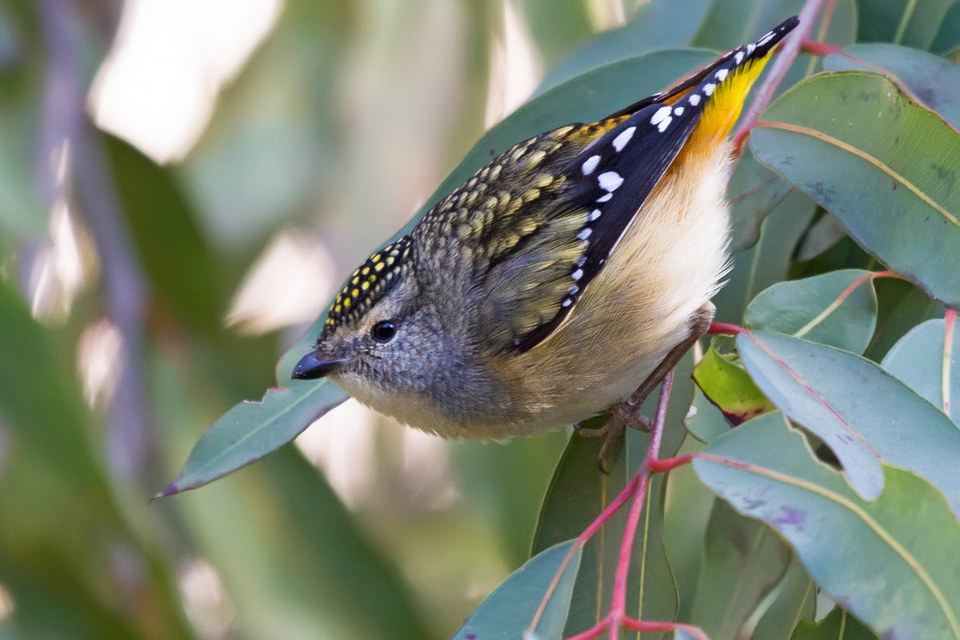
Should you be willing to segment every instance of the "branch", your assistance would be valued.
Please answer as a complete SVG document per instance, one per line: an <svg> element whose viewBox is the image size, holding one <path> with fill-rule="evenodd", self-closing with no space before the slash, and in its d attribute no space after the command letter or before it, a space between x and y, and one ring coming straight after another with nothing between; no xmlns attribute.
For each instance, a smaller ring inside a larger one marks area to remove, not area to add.
<svg viewBox="0 0 960 640"><path fill-rule="evenodd" d="M108 406L108 454L112 472L121 479L131 479L143 470L148 448L147 426L150 422L144 393L142 361L145 290L144 280L134 254L99 136L85 114L86 86L81 64L83 53L79 35L80 16L76 3L59 0L38 0L37 10L47 55L40 135L35 173L38 191L49 205L70 195L70 178L59 180L50 159L70 147L74 160L68 168L76 172L76 190L101 259L108 318L117 326L123 345L118 369L117 386Z"/></svg>

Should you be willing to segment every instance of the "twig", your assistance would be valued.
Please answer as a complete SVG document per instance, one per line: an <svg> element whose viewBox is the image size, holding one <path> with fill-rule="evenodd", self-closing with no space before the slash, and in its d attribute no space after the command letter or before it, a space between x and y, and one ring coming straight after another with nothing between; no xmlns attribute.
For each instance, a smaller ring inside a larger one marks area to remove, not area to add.
<svg viewBox="0 0 960 640"><path fill-rule="evenodd" d="M112 471L121 479L132 479L142 470L148 447L146 424L150 423L143 388L142 355L145 287L120 210L106 159L97 134L84 113L86 87L81 66L83 54L77 31L80 22L76 3L59 0L38 0L38 16L48 54L38 157L36 169L38 191L52 204L57 198L68 196L69 182L58 181L51 170L50 159L55 150L68 142L74 153L72 167L76 172L76 189L101 259L107 314L119 331L123 346L118 367L117 386L108 407L108 456Z"/></svg>

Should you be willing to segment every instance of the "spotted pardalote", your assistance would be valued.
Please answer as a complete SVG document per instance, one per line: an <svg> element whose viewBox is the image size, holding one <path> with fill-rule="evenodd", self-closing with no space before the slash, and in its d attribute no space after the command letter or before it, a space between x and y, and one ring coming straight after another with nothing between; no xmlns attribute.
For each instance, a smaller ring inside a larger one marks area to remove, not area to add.
<svg viewBox="0 0 960 640"><path fill-rule="evenodd" d="M419 429L449 437L500 438L558 428L601 412L656 384L709 323L714 311L710 302L728 269L728 208L724 193L733 151L727 138L750 88L775 46L798 24L792 17L755 42L727 53L675 85L591 124L572 124L548 131L508 149L434 206L411 231L374 254L350 276L332 304L314 349L296 365L294 378L327 377L362 402Z"/></svg>

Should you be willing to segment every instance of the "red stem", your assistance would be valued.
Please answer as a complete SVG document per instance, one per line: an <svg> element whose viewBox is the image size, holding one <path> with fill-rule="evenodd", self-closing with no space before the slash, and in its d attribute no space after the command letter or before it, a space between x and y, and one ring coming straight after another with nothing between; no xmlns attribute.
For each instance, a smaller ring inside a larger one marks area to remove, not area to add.
<svg viewBox="0 0 960 640"><path fill-rule="evenodd" d="M612 596L610 612L610 640L616 640L619 624L614 625L626 616L626 595L632 549L643 508L651 475L651 464L658 456L666 419L666 412L673 380L672 369L664 378L661 387L656 416L649 445L643 462L637 474L639 481L633 493L633 500L628 514L620 549Z"/></svg>
<svg viewBox="0 0 960 640"><path fill-rule="evenodd" d="M747 332L747 330L739 325L724 323L718 323L714 322L708 327L707 334L729 334L736 335Z"/></svg>

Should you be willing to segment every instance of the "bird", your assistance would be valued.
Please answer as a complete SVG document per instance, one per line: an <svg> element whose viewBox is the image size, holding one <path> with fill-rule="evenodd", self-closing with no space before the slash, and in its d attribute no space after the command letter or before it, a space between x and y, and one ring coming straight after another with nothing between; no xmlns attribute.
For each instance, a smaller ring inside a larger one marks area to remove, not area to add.
<svg viewBox="0 0 960 640"><path fill-rule="evenodd" d="M637 406L706 331L716 312L711 301L729 271L729 207L724 192L733 161L733 147L728 138L751 88L776 46L800 21L792 16L754 42L728 52L676 84L595 122L570 124L541 133L504 151L437 203L405 234L372 254L348 278L330 306L314 347L295 364L293 379L327 379L364 404L414 428L448 438L495 440L545 433L607 412L610 434L639 419L638 413L619 410Z"/></svg>

